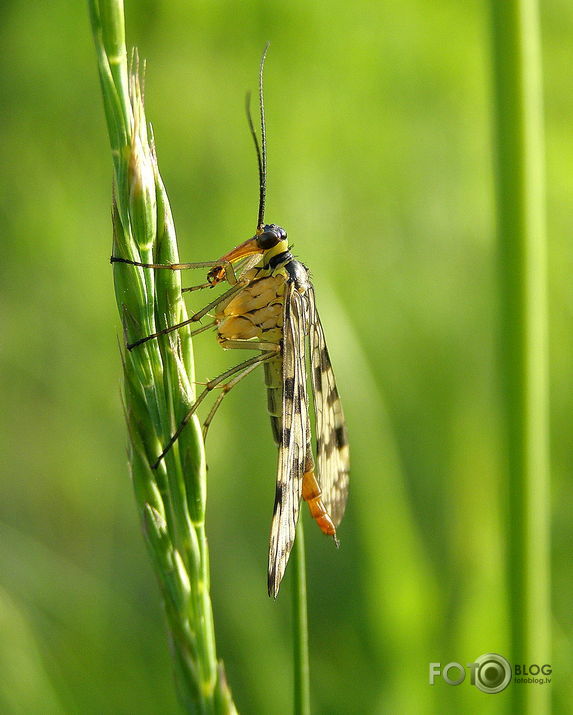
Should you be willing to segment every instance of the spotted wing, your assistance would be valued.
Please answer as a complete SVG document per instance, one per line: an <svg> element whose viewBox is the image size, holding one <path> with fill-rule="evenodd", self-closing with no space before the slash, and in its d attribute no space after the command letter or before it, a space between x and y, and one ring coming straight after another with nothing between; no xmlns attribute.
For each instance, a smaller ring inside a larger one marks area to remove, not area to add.
<svg viewBox="0 0 573 715"><path fill-rule="evenodd" d="M322 500L335 526L338 526L344 514L348 495L349 475L349 455L347 434L345 420L327 347L323 328L316 307L314 292L312 288L308 291L309 309L309 333L315 418L317 462L317 475L322 494Z"/></svg>
<svg viewBox="0 0 573 715"><path fill-rule="evenodd" d="M283 319L282 412L282 433L279 448L276 490L269 549L268 582L269 595L276 597L285 571L295 537L302 491L302 483L309 432L305 358L305 340L308 316L306 298L294 288L294 282L288 282L285 295Z"/></svg>

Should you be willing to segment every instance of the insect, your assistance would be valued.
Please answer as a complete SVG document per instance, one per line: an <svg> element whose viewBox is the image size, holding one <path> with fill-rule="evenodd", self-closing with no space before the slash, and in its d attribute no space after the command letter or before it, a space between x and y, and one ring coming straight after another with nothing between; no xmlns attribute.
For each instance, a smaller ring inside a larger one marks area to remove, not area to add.
<svg viewBox="0 0 573 715"><path fill-rule="evenodd" d="M259 207L256 234L215 261L204 263L169 264L144 264L116 257L111 260L153 269L184 270L190 268L210 268L203 289L226 281L230 288L187 320L140 339L126 347L131 350L147 341L198 321L211 311L215 311L213 322L194 330L192 335L214 327L221 348L257 350L259 354L231 368L207 384L153 465L157 467L208 393L215 388L222 388L204 424L205 433L222 400L233 386L263 364L273 436L278 448L278 463L268 562L268 593L276 599L293 544L301 499L307 502L311 514L323 533L332 536L338 547L336 529L343 516L347 500L349 477L349 454L345 421L321 322L316 307L314 290L306 267L291 255L285 230L277 225L264 223L267 165L263 81L264 63L269 44L262 54L259 72L259 100L261 131L260 144L251 118L247 94L247 116L257 155L259 172ZM313 395L316 463L313 455L308 382Z"/></svg>

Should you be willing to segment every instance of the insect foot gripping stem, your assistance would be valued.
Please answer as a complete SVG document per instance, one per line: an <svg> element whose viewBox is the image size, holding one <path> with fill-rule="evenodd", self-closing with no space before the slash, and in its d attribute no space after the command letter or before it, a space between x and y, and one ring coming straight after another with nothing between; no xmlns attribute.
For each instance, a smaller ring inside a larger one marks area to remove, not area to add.
<svg viewBox="0 0 573 715"><path fill-rule="evenodd" d="M314 472L314 466L311 464L309 469L303 474L302 497L307 502L312 517L316 522L323 533L333 537L337 547L340 545L336 535L336 528L322 500L322 493L316 479Z"/></svg>
<svg viewBox="0 0 573 715"><path fill-rule="evenodd" d="M225 266L215 266L208 272L207 277L208 284L212 287L225 280Z"/></svg>

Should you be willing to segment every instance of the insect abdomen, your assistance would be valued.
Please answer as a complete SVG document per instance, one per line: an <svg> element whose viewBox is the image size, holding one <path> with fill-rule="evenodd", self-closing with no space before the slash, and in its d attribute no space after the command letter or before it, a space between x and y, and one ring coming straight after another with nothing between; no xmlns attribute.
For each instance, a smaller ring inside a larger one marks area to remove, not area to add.
<svg viewBox="0 0 573 715"><path fill-rule="evenodd" d="M314 465L311 454L307 454L307 462L305 469L302 486L302 498L307 502L311 515L323 533L327 535L333 536L337 544L336 533L336 529L332 520L322 500L322 493L317 481L314 471Z"/></svg>
<svg viewBox="0 0 573 715"><path fill-rule="evenodd" d="M267 361L264 365L265 383L267 390L267 405L270 418L273 437L276 445L279 446L282 439L282 403L283 399L282 382L282 358L278 357Z"/></svg>

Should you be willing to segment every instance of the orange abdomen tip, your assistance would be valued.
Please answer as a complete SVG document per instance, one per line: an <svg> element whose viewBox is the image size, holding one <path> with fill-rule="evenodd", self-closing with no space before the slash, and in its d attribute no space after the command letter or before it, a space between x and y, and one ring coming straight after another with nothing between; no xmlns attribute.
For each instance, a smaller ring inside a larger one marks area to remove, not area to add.
<svg viewBox="0 0 573 715"><path fill-rule="evenodd" d="M336 528L322 501L322 495L314 474L314 470L309 470L303 475L302 496L309 506L310 513L323 533L333 537L338 547L338 541L336 537Z"/></svg>

